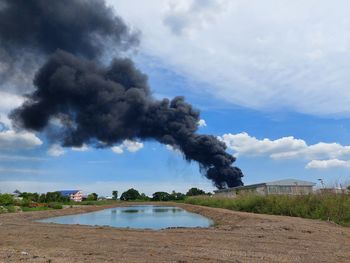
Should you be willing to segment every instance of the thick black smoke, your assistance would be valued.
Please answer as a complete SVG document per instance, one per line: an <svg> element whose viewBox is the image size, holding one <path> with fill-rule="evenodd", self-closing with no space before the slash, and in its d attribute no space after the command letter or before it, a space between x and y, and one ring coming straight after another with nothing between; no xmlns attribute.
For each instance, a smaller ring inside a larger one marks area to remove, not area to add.
<svg viewBox="0 0 350 263"><path fill-rule="evenodd" d="M85 143L90 144L102 142L104 146L109 146L126 139L155 139L161 143L171 145L181 150L187 160L194 160L200 163L201 168L208 178L212 180L218 188L240 185L242 173L238 168L230 167L236 159L225 151L225 145L213 136L196 134L200 113L196 110L181 97L177 97L170 101L166 99L158 102L151 97L146 76L137 70L129 59L114 59L109 67L99 66L90 61L78 58L64 51L57 51L39 71L34 81L37 89L23 106L12 113L12 118L25 128L40 131L47 127L51 118L56 117L63 119L65 124L63 135L63 146L81 146Z"/></svg>
<svg viewBox="0 0 350 263"><path fill-rule="evenodd" d="M106 42L113 43L114 47L120 50L129 48L131 44L136 44L138 41L137 35L131 33L129 29L119 17L115 16L112 9L108 8L103 0L55 0L51 1L45 0L0 0L0 40L1 46L13 56L27 52L34 52L50 54L58 49L64 50L79 56L91 58L96 58L103 50L103 46Z"/></svg>
<svg viewBox="0 0 350 263"><path fill-rule="evenodd" d="M104 0L0 0L0 84L0 88L9 90L9 86L21 91L30 90L32 78L35 72L44 62L47 57L58 49L65 50L78 56L93 59L99 59L104 52L106 47L112 47L114 52L121 53L138 44L138 34L131 31L119 17L115 16L112 9L106 6Z"/></svg>
<svg viewBox="0 0 350 263"><path fill-rule="evenodd" d="M8 1L0 1L8 5L1 12L7 16L0 19L0 23L4 21L16 23L14 13L17 7L22 10L24 26L22 36L17 32L9 32L0 29L0 37L3 46L14 44L28 50L35 48L44 54L54 52L36 74L34 81L35 91L28 96L28 101L10 114L15 126L37 131L48 129L51 118L59 118L63 126L57 139L65 146L82 146L84 143L98 147L106 147L119 143L125 139L157 140L161 143L171 145L180 150L188 161L197 161L203 174L214 182L215 186L222 188L242 185L240 169L232 166L235 158L226 152L226 145L213 136L197 134L199 112L186 102L183 97L177 97L170 101L166 99L159 101L152 98L146 75L137 70L130 59L120 58L113 59L109 66L103 66L98 59L104 46L99 41L107 38L115 41L116 45L122 47L134 44L135 39L121 19L115 17L102 1L46 1L42 0ZM29 17L36 20L31 25ZM76 22L73 18L79 18Z"/></svg>

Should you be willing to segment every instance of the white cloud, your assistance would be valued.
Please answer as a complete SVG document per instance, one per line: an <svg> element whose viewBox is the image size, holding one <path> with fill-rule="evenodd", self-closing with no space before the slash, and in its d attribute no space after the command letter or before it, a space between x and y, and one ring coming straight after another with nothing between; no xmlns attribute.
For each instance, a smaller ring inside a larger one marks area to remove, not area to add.
<svg viewBox="0 0 350 263"><path fill-rule="evenodd" d="M0 150L7 150L30 149L42 145L43 143L34 133L23 131L18 132L13 130L11 121L8 117L8 113L13 109L21 105L24 101L24 97L19 95L3 91L0 91L0 125L4 130L0 132Z"/></svg>
<svg viewBox="0 0 350 263"><path fill-rule="evenodd" d="M293 152L298 152L308 147L307 146L304 140L296 139L293 136L280 138L281 139L271 140L266 138L261 140L251 136L245 132L237 134L225 134L218 139L222 140L226 144L228 148L234 151L236 155L266 155L278 158L280 153L281 154Z"/></svg>
<svg viewBox="0 0 350 263"><path fill-rule="evenodd" d="M166 0L162 1L152 0L143 2L136 0L107 0L110 4L114 5L117 12L132 26L138 28L142 33L140 53L156 59L165 67L191 79L208 85L197 85L200 89L231 103L260 110L287 109L299 112L318 115L341 114L349 116L350 93L348 92L350 57L350 34L348 13L350 1L340 0L335 3L331 1L288 1L278 2L271 0L262 1L258 0L248 1L242 0L232 1Z"/></svg>
<svg viewBox="0 0 350 263"><path fill-rule="evenodd" d="M114 146L112 148L111 146L111 150L115 153L118 154L122 154L124 151L122 147L120 146Z"/></svg>
<svg viewBox="0 0 350 263"><path fill-rule="evenodd" d="M85 144L84 144L80 147L74 147L70 148L74 151L77 151L84 152L89 150L89 147Z"/></svg>
<svg viewBox="0 0 350 263"><path fill-rule="evenodd" d="M171 145L168 145L167 143L166 148L166 149L173 152L177 154L182 154L180 150Z"/></svg>
<svg viewBox="0 0 350 263"><path fill-rule="evenodd" d="M23 97L19 95L3 91L0 91L0 111L3 112L8 112L14 108L20 106L24 101L24 97Z"/></svg>
<svg viewBox="0 0 350 263"><path fill-rule="evenodd" d="M47 153L51 156L58 157L64 154L65 154L65 149L64 151L63 147L58 144L54 144L48 149Z"/></svg>
<svg viewBox="0 0 350 263"><path fill-rule="evenodd" d="M19 95L3 91L0 91L0 122L4 124L6 127L11 128L12 126L11 122L7 115L13 109L20 106L24 101L24 97L23 97Z"/></svg>
<svg viewBox="0 0 350 263"><path fill-rule="evenodd" d="M306 168L311 169L321 169L338 168L350 168L350 162L348 159L347 161L336 159L332 159L328 160L313 160L306 165Z"/></svg>
<svg viewBox="0 0 350 263"><path fill-rule="evenodd" d="M207 125L205 120L204 119L200 119L197 124L199 128L200 127L206 127Z"/></svg>
<svg viewBox="0 0 350 263"><path fill-rule="evenodd" d="M29 149L42 145L42 141L33 133L27 132L16 132L12 130L8 130L0 132L0 149L3 150L8 150L25 149Z"/></svg>
<svg viewBox="0 0 350 263"><path fill-rule="evenodd" d="M122 154L123 153L125 149L130 152L135 152L141 150L144 146L145 145L141 142L128 140L125 140L119 145L111 147L111 149L114 153L118 154Z"/></svg>
<svg viewBox="0 0 350 263"><path fill-rule="evenodd" d="M237 134L225 134L218 138L227 144L228 149L233 150L236 156L267 156L274 159L293 159L302 158L306 160L312 160L307 164L306 168L320 168L343 167L350 167L350 161L343 161L336 158L350 158L350 146L346 146L336 143L327 143L321 142L313 145L309 145L303 140L292 137L285 137L274 140L268 139L269 138L259 139L253 137L246 133L241 133Z"/></svg>
<svg viewBox="0 0 350 263"><path fill-rule="evenodd" d="M143 148L143 143L137 141L125 140L123 142L123 146L130 152L135 152Z"/></svg>

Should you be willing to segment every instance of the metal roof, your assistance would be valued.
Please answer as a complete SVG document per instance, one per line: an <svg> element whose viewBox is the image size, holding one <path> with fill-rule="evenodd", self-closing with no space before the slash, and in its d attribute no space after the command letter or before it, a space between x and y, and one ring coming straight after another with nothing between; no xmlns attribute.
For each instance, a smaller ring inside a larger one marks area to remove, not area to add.
<svg viewBox="0 0 350 263"><path fill-rule="evenodd" d="M264 183L259 183L257 184L248 185L244 186L240 186L229 188L224 189L214 190L215 194L217 192L229 192L234 189L234 190L247 189L252 188L256 188L260 186L264 186L266 184Z"/></svg>
<svg viewBox="0 0 350 263"><path fill-rule="evenodd" d="M296 186L294 185L303 186L314 186L317 184L312 182L295 179L282 179L284 180L280 180L269 182L267 182L266 185L286 186Z"/></svg>
<svg viewBox="0 0 350 263"><path fill-rule="evenodd" d="M295 185L302 186L314 186L317 184L315 183L306 181L295 179L282 179L284 180L279 180L270 182L266 182L249 185L240 186L224 189L222 189L214 191L216 193L224 192L228 192L232 190L237 190L253 188L266 185L271 186L297 186Z"/></svg>

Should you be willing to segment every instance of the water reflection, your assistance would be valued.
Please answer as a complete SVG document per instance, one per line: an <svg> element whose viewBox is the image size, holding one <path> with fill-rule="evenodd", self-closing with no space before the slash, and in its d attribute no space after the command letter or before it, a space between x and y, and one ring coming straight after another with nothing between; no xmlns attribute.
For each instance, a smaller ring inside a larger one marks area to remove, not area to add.
<svg viewBox="0 0 350 263"><path fill-rule="evenodd" d="M144 211L142 210L132 209L128 209L126 210L121 210L122 213L141 213Z"/></svg>
<svg viewBox="0 0 350 263"><path fill-rule="evenodd" d="M177 208L173 207L175 208L171 208L167 207L169 208L154 208L153 211L155 213L170 213L168 212L176 213L184 211L183 209Z"/></svg>
<svg viewBox="0 0 350 263"><path fill-rule="evenodd" d="M197 214L191 213L183 209L176 207L163 206L145 205L139 206L119 207L117 208L107 209L90 213L57 217L39 220L41 222L49 222L63 224L101 225L105 225L115 227L142 228L153 229L162 229L170 227L207 227L213 224L212 220Z"/></svg>

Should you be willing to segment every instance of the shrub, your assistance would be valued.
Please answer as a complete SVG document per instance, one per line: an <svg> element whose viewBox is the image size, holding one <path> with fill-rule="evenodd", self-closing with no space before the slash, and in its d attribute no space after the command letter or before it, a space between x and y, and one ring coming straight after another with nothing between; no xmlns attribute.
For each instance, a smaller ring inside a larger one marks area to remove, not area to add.
<svg viewBox="0 0 350 263"><path fill-rule="evenodd" d="M194 187L190 189L189 189L187 193L186 192L186 196L191 196L204 195L206 194L205 191L202 190Z"/></svg>
<svg viewBox="0 0 350 263"><path fill-rule="evenodd" d="M14 197L13 199L12 195L8 194L0 194L0 205L13 205L15 202Z"/></svg>
<svg viewBox="0 0 350 263"><path fill-rule="evenodd" d="M56 209L62 209L63 208L62 204L58 203L49 203L48 206L49 208Z"/></svg>
<svg viewBox="0 0 350 263"><path fill-rule="evenodd" d="M0 206L0 214L3 213L7 213L8 211L6 207L2 206Z"/></svg>
<svg viewBox="0 0 350 263"><path fill-rule="evenodd" d="M98 195L96 193L92 193L88 195L87 200L88 201L97 201L98 197Z"/></svg>
<svg viewBox="0 0 350 263"><path fill-rule="evenodd" d="M152 200L154 201L169 201L171 198L170 194L166 192L156 192L154 193L153 194Z"/></svg>
<svg viewBox="0 0 350 263"><path fill-rule="evenodd" d="M184 202L191 204L223 208L240 211L269 214L282 215L325 220L329 220L342 225L350 226L350 194L342 194L324 193L322 194L314 194L298 196L280 195L275 195L263 196L251 194L240 195L236 198L208 197L204 196L191 197L187 197Z"/></svg>

